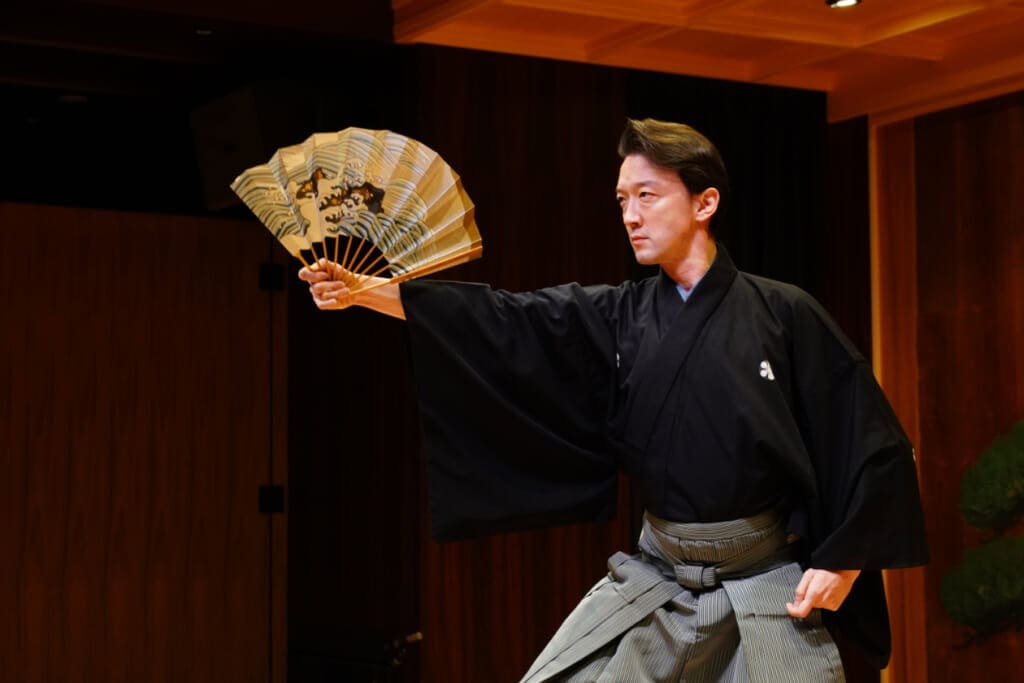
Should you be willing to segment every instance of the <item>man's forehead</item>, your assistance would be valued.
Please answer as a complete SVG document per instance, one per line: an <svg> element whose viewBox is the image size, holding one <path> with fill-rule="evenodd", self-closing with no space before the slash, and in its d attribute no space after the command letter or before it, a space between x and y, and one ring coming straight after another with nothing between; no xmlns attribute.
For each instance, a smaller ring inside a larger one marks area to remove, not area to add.
<svg viewBox="0 0 1024 683"><path fill-rule="evenodd" d="M630 155L624 159L621 166L617 183L617 190L623 190L642 185L673 185L681 183L677 173L672 169L663 167L651 162L641 155Z"/></svg>
<svg viewBox="0 0 1024 683"><path fill-rule="evenodd" d="M656 185L673 184L673 178L666 178L651 174L632 174L624 177L620 174L618 182L618 187L632 187L640 185Z"/></svg>

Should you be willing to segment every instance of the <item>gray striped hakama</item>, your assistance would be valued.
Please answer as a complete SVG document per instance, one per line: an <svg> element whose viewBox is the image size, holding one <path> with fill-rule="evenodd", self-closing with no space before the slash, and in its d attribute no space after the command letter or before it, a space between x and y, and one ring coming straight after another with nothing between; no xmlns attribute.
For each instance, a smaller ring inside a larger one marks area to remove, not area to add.
<svg viewBox="0 0 1024 683"><path fill-rule="evenodd" d="M785 608L804 572L792 558L780 514L772 510L749 518L719 523L673 523L645 514L638 557L618 553L609 559L609 575L597 583L568 617L522 679L523 683L537 683L551 680L581 682L688 681L820 682L845 680L839 654L816 609L807 619L793 619Z"/></svg>

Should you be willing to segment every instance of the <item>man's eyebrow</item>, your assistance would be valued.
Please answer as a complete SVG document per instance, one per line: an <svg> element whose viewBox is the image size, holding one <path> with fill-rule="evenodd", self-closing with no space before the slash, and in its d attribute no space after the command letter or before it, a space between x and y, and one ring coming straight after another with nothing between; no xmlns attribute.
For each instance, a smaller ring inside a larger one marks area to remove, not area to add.
<svg viewBox="0 0 1024 683"><path fill-rule="evenodd" d="M632 188L643 187L641 186L657 187L661 184L657 178L646 178L632 183L625 186L620 185L616 187L616 193L623 193Z"/></svg>

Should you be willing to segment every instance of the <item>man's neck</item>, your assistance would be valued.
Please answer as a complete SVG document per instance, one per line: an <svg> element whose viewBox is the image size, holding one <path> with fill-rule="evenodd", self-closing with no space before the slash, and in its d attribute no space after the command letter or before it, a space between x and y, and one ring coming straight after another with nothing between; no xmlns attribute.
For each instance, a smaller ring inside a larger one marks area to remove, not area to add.
<svg viewBox="0 0 1024 683"><path fill-rule="evenodd" d="M661 265L667 275L686 290L691 290L707 271L713 262L717 253L717 249L714 239L705 231L699 231L693 237L684 257L676 262Z"/></svg>

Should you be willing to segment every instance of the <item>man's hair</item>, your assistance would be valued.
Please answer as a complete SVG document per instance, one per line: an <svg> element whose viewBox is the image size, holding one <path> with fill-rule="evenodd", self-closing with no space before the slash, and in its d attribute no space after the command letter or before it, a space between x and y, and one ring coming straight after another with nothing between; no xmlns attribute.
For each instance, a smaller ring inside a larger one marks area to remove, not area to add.
<svg viewBox="0 0 1024 683"><path fill-rule="evenodd" d="M643 120L628 119L618 145L618 154L624 159L631 154L639 154L655 165L676 171L690 194L697 194L712 186L720 192L719 211L723 210L729 189L728 174L719 152L710 140L691 127L684 124L660 121L648 118Z"/></svg>

